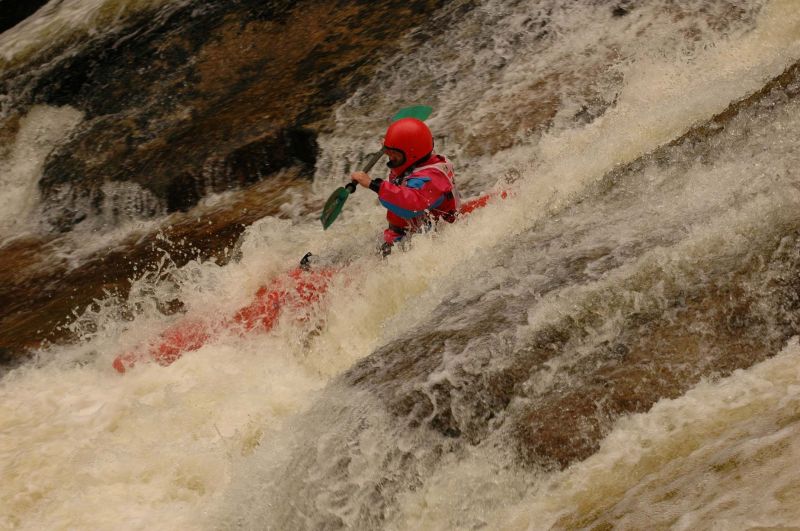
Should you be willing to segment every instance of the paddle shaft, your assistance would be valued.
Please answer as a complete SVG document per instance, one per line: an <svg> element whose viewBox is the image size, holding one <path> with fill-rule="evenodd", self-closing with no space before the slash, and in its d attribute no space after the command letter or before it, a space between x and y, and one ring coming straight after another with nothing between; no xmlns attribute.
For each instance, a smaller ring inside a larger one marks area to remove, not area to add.
<svg viewBox="0 0 800 531"><path fill-rule="evenodd" d="M366 173L369 172L382 156L384 151L382 150L372 154L368 160L362 171ZM358 184L354 181L352 181L345 186L345 187L351 194L355 192Z"/></svg>

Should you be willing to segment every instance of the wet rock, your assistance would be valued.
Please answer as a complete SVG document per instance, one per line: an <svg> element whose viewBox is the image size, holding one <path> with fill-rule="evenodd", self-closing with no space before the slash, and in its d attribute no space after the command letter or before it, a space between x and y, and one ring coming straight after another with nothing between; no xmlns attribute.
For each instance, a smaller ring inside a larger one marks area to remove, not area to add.
<svg viewBox="0 0 800 531"><path fill-rule="evenodd" d="M726 376L738 368L745 368L778 352L792 333L771 334L763 316L754 307L757 299L740 287L760 281L740 270L739 279L730 285L712 285L703 290L698 287L697 294L681 310L651 317L640 325L625 330L615 339L628 353L622 358L605 349L598 349L588 355L592 363L571 373L568 380L552 392L535 398L530 404L513 413L509 422L517 438L518 451L524 463L562 468L593 454L617 418L622 415L645 412L660 399L678 397L698 383L702 378ZM728 319L733 315L748 323L746 327L730 328Z"/></svg>
<svg viewBox="0 0 800 531"><path fill-rule="evenodd" d="M18 355L47 341L62 341L72 337L62 326L74 308L83 308L108 290L125 296L136 270L161 257L153 248L156 234L132 236L115 251L98 253L76 268L69 268L47 249L59 246L58 235L73 230L76 225L99 217L111 229L115 220L173 214L163 232L188 245L170 249L177 266L195 257L225 259L223 250L231 247L246 225L266 215L279 215L286 189L307 187L316 163L318 132L330 128L331 110L366 80L383 57L398 50L399 36L426 20L445 0L357 2L205 1L200 9L193 3L161 18L148 11L132 17L122 27L77 44L74 39L22 64L1 64L0 93L9 96L10 112L0 127L0 155L17 133L19 119L33 104L70 105L84 111L86 118L47 159L40 185L43 218L53 233L39 238L22 240L2 250L6 266L0 273L0 347ZM246 192L224 210L195 212L197 204L206 194L230 190ZM114 196L122 189L138 196L123 207L114 203Z"/></svg>
<svg viewBox="0 0 800 531"><path fill-rule="evenodd" d="M47 210L58 209L62 185L68 183L74 194L94 197L107 181L132 181L161 200L167 211L185 210L209 193L238 188L296 165L300 178L311 176L316 158L316 136L330 116L331 107L342 101L366 78L383 55L397 50L400 35L423 21L444 2L434 0L363 2L297 2L244 0L239 2L207 2L199 11L194 4L177 10L154 27L151 12L134 16L124 29L102 35L54 61L60 49L4 71L0 78L0 91L11 95L18 113L34 103L73 106L86 113L86 118L69 140L48 158L40 188ZM60 232L94 213L90 211L63 215L53 228Z"/></svg>
<svg viewBox="0 0 800 531"><path fill-rule="evenodd" d="M708 256L682 270L677 282L660 270L644 271L578 301L572 301L556 321L538 327L522 340L514 331L528 325L528 312L541 298L565 285L579 286L617 267L624 257L609 258L611 247L600 247L546 272L552 280L538 283L532 292L515 285L513 295L493 298L483 292L466 300L448 301L435 311L424 329L386 345L354 366L344 377L348 384L377 395L402 427L430 429L444 439L458 438L463 444L479 444L500 430L502 434L492 440L511 440L520 464L531 468L558 469L592 455L617 419L624 415L648 411L658 400L680 396L703 379L724 377L776 354L790 338L800 333L800 225L786 220L771 233L752 237L739 256ZM731 105L726 111L661 148L606 176L588 196L601 198L590 208L613 207L616 196L624 197L628 178L635 178L649 166L675 160L691 165L719 147L715 138L738 113L769 113L773 102L784 102L797 96L800 64L796 64L755 94ZM518 279L543 275L534 264L510 259L513 248L485 257L487 270L513 262ZM525 247L535 256L547 256L547 233L517 235L514 245ZM620 324L610 339L605 328L610 320ZM631 306L618 293L635 293L637 302ZM458 325L449 324L447 315L458 315ZM589 215L565 214L565 220ZM653 293L649 303L638 298Z"/></svg>
<svg viewBox="0 0 800 531"><path fill-rule="evenodd" d="M493 305L480 305L480 321L462 318L465 308L479 304L478 299L446 304L446 309L462 316L460 329L445 327L438 311L430 323L431 331L415 331L414 335L387 345L353 367L344 378L350 384L378 395L399 424L412 429L426 428L469 444L479 444L500 428L511 437L521 465L556 470L592 455L619 416L646 411L662 398L677 398L704 378L721 378L776 354L790 337L800 333L800 326L795 310L800 299L800 237L796 234L781 241L765 242L764 248L739 261L716 263L713 270L695 270L689 287L690 297L679 289L652 308L633 311L615 307L611 292L595 295L612 307L601 313L592 304L575 302L575 310L556 322L536 331L520 345L512 330L526 324L526 308L533 304L523 296L498 299ZM611 341L594 342L608 315L619 311L625 315L622 328ZM614 290L656 291L653 286L620 286ZM664 279L651 276L653 284Z"/></svg>

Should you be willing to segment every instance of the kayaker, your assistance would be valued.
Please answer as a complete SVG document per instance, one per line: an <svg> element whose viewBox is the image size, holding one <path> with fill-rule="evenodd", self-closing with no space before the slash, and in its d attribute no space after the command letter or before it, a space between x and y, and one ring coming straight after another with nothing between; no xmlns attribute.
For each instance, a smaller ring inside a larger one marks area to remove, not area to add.
<svg viewBox="0 0 800 531"><path fill-rule="evenodd" d="M453 223L460 205L459 195L455 185L453 165L447 158L433 152L434 143L430 129L424 122L415 118L402 118L389 125L384 138L383 149L389 159L387 163L390 172L387 180L379 178L371 179L367 173L358 170L351 174L351 179L359 184L376 192L380 202L387 210L388 227L383 234L382 252L386 255L390 252L393 245L412 233L426 231L439 219Z"/></svg>

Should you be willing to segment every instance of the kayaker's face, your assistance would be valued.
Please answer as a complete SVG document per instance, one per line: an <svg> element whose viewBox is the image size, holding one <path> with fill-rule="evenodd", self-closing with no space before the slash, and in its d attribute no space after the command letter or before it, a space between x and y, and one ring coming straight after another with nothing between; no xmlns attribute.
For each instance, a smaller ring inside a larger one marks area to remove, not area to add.
<svg viewBox="0 0 800 531"><path fill-rule="evenodd" d="M397 167L401 165L405 162L405 157L402 151L397 150L393 149L385 148L384 150L387 155L389 159L389 163L386 165L392 168Z"/></svg>

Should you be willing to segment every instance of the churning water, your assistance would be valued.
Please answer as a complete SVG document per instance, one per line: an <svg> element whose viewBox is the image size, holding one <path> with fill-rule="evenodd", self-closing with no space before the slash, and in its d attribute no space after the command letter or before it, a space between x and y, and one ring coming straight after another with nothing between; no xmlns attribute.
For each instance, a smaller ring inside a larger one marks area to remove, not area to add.
<svg viewBox="0 0 800 531"><path fill-rule="evenodd" d="M323 234L314 213L297 206L290 220L266 218L250 226L240 243L240 259L227 265L193 262L177 270L168 264L138 280L126 301L110 297L80 314L73 327L84 336L80 344L50 348L0 379L0 527L14 529L385 528L389 529L726 528L798 525L800 368L796 312L800 217L800 104L794 97L798 79L737 107L723 122L711 117L758 90L800 58L800 8L793 0L715 0L618 2L484 1L473 7L454 1L405 40L405 52L388 59L373 79L336 110L336 129L323 138L311 202L325 197L379 140L387 117L401 103L430 102L437 147L454 159L465 195L503 189L511 196L438 233L416 237L407 251L379 261L372 248L383 217L372 193L356 193L335 225ZM172 321L157 311L158 303L179 298L194 318L233 313L268 279L291 267L306 251L349 262L324 299L285 319L269 334L242 335L230 330L168 367L144 363L120 377L110 366L114 356L154 336ZM80 110L37 108L29 114L4 162L3 201L15 198L17 213L0 218L4 228L36 210L29 186L45 149L81 119ZM52 9L0 41L5 58L44 39L36 31L59 18ZM62 2L76 9L125 3Z"/></svg>

